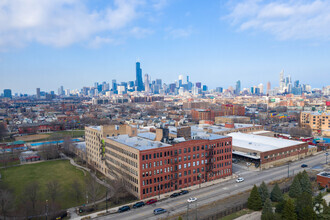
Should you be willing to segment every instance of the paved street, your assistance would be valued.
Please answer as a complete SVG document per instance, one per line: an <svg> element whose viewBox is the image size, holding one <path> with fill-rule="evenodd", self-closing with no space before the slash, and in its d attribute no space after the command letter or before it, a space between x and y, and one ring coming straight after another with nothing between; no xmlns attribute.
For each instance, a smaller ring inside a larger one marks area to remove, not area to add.
<svg viewBox="0 0 330 220"><path fill-rule="evenodd" d="M260 184L263 180L267 183L271 181L287 177L288 173L288 165L283 166L261 171L250 171L242 169L238 166L233 168L240 176L244 177L245 181L241 183L236 183L235 180L232 180L192 191L189 194L180 196L176 198L169 198L164 201L148 206L122 213L118 213L98 218L96 219L123 219L127 220L146 219L157 219L162 218L184 212L187 210L187 199L190 197L194 197L198 198L197 205L202 206L210 203L244 191L252 188L253 184ZM290 176L303 170L300 166L304 163L308 165L307 170L319 165L325 164L325 156L322 152L321 154L294 162L290 164ZM169 212L156 216L152 213L155 208L164 208Z"/></svg>

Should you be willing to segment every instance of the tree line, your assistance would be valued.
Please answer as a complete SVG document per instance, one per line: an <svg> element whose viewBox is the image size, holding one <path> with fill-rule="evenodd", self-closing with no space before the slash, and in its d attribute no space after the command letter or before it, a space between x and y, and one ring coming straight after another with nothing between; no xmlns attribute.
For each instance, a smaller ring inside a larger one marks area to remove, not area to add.
<svg viewBox="0 0 330 220"><path fill-rule="evenodd" d="M270 194L267 185L263 182L258 188L255 184L248 199L248 208L252 210L258 211L262 210L261 220L266 220L317 220L330 219L330 204L327 204L323 198L321 193L313 198L312 184L306 170L296 175L290 187L288 195L283 195L282 191L277 183L275 185ZM275 207L275 213L274 211L273 204Z"/></svg>

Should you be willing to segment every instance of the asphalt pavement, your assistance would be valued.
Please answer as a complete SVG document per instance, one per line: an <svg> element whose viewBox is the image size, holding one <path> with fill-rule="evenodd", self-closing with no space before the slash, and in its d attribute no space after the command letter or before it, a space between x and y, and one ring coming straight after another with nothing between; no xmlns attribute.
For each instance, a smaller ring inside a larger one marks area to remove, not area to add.
<svg viewBox="0 0 330 220"><path fill-rule="evenodd" d="M233 179L228 181L192 191L185 195L174 198L169 198L163 201L158 202L152 205L147 205L141 208L135 209L122 213L118 213L96 218L97 220L114 219L136 220L139 219L158 219L168 217L186 212L188 203L187 199L191 197L197 197L197 204L190 203L193 208L203 206L208 204L245 191L251 189L254 184L259 185L263 180L267 183L284 178L288 176L288 165L284 165L282 166L260 171L252 171L241 169L238 167L234 167L234 172L236 171L239 176L244 177L244 181L240 183L236 183ZM323 153L290 163L289 168L290 176L306 169L307 170L324 165L326 160L324 153ZM167 213L160 214L155 216L152 211L157 208L163 208L167 210ZM308 168L301 168L301 164L307 164Z"/></svg>

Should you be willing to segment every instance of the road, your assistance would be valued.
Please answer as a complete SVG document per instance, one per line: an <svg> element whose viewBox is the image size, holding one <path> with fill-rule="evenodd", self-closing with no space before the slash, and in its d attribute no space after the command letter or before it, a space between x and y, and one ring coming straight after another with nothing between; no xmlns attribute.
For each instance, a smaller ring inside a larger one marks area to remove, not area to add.
<svg viewBox="0 0 330 220"><path fill-rule="evenodd" d="M99 220L108 219L123 219L127 220L150 219L150 220L163 218L182 213L187 211L187 199L190 197L194 197L198 198L197 203L198 207L206 205L213 202L245 191L251 189L254 184L259 185L262 181L269 182L280 179L288 176L288 166L285 165L261 171L250 171L241 169L234 164L233 170L240 176L244 177L245 181L240 183L236 183L235 180L232 180L192 191L190 193L174 198L170 198L152 205L147 205L141 208L132 210L122 213L117 213L102 217L98 217ZM289 167L290 171L290 175L295 174L303 170L300 165L304 163L308 165L307 170L313 167L325 164L326 159L324 153L313 156L290 163ZM164 208L169 212L155 216L152 211L156 208ZM193 208L194 208L196 204L192 204Z"/></svg>

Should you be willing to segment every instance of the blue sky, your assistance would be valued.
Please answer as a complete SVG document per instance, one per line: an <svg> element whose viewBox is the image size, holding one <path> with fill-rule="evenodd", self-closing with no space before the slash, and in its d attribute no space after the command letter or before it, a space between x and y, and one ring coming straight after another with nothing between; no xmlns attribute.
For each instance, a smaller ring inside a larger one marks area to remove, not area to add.
<svg viewBox="0 0 330 220"><path fill-rule="evenodd" d="M143 73L148 73L152 79L161 78L167 83L176 80L180 74L189 75L192 82L200 81L212 88L219 86L226 88L233 86L239 78L244 88L270 81L273 87L278 85L279 72L284 69L285 75L290 74L293 80L299 79L301 83L310 84L314 87L322 87L330 84L330 2L318 0L272 1L252 0L246 1L204 0L119 0L115 1L105 0L9 0L0 0L0 92L7 87L18 93L34 93L37 86L45 91L56 90L60 85L72 89L79 89L84 86L92 86L94 82L117 80L122 81L135 80L135 61L140 60Z"/></svg>

